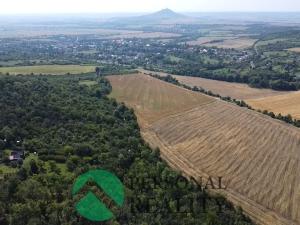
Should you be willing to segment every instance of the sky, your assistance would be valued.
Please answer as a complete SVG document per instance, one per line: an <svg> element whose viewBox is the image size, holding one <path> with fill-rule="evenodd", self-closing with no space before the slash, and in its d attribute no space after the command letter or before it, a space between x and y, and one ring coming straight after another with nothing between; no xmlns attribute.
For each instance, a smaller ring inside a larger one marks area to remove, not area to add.
<svg viewBox="0 0 300 225"><path fill-rule="evenodd" d="M165 8L169 8L175 11L182 12L200 12L207 11L207 12L234 11L244 12L253 11L300 11L300 0L222 0L105 0L107 1L101 0L0 0L0 15L7 14L29 14L36 13L40 14L47 13L98 13L127 12L153 12Z"/></svg>

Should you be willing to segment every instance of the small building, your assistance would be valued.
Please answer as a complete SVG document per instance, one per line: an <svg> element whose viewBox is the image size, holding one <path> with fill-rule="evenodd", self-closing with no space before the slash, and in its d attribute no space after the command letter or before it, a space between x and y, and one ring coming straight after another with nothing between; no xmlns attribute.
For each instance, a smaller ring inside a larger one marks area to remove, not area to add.
<svg viewBox="0 0 300 225"><path fill-rule="evenodd" d="M12 151L9 157L9 160L12 161L19 161L24 159L24 152L22 151Z"/></svg>

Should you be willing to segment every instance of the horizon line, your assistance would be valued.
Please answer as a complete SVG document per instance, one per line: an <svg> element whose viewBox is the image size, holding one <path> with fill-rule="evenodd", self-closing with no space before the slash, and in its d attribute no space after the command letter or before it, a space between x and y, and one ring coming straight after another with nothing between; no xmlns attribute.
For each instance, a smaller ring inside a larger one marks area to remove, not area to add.
<svg viewBox="0 0 300 225"><path fill-rule="evenodd" d="M75 15L73 14L79 15L83 15L106 14L134 14L149 13L153 13L161 11L162 10L157 10L155 11L119 11L103 12L99 11L91 12L4 12L0 13L0 17L4 16L13 15L63 15ZM171 10L178 13L300 13L300 10L290 11L240 11L235 10L233 11L179 11Z"/></svg>

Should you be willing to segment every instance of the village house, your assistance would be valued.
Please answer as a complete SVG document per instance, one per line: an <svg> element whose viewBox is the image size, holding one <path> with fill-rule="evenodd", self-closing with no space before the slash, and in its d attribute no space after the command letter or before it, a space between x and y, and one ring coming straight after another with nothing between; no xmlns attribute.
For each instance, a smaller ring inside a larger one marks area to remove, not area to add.
<svg viewBox="0 0 300 225"><path fill-rule="evenodd" d="M9 160L12 161L20 161L24 159L24 152L22 151L12 151L9 157Z"/></svg>

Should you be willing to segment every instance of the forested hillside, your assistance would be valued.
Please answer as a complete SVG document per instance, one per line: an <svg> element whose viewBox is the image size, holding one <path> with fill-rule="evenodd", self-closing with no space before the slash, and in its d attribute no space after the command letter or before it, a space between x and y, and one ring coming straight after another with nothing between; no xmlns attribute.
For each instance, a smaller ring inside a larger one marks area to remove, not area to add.
<svg viewBox="0 0 300 225"><path fill-rule="evenodd" d="M94 74L78 76L0 76L0 153L1 157L0 178L0 225L9 225L91 224L77 215L70 191L75 178L80 174L92 168L99 168L108 170L116 174L122 181L126 187L126 203L122 209L117 211L117 217L107 224L167 224L244 225L253 224L243 214L240 209L235 210L231 204L223 199L221 211L216 199L221 199L217 196L213 197L202 191L193 183L187 181L176 172L172 171L160 158L158 150L152 151L141 138L139 128L133 111L105 96L111 91L111 86L105 78L96 78ZM25 151L25 160L16 162L10 162L7 156L11 150ZM190 199L206 199L205 209L195 201L190 212ZM178 198L181 202L178 209Z"/></svg>

